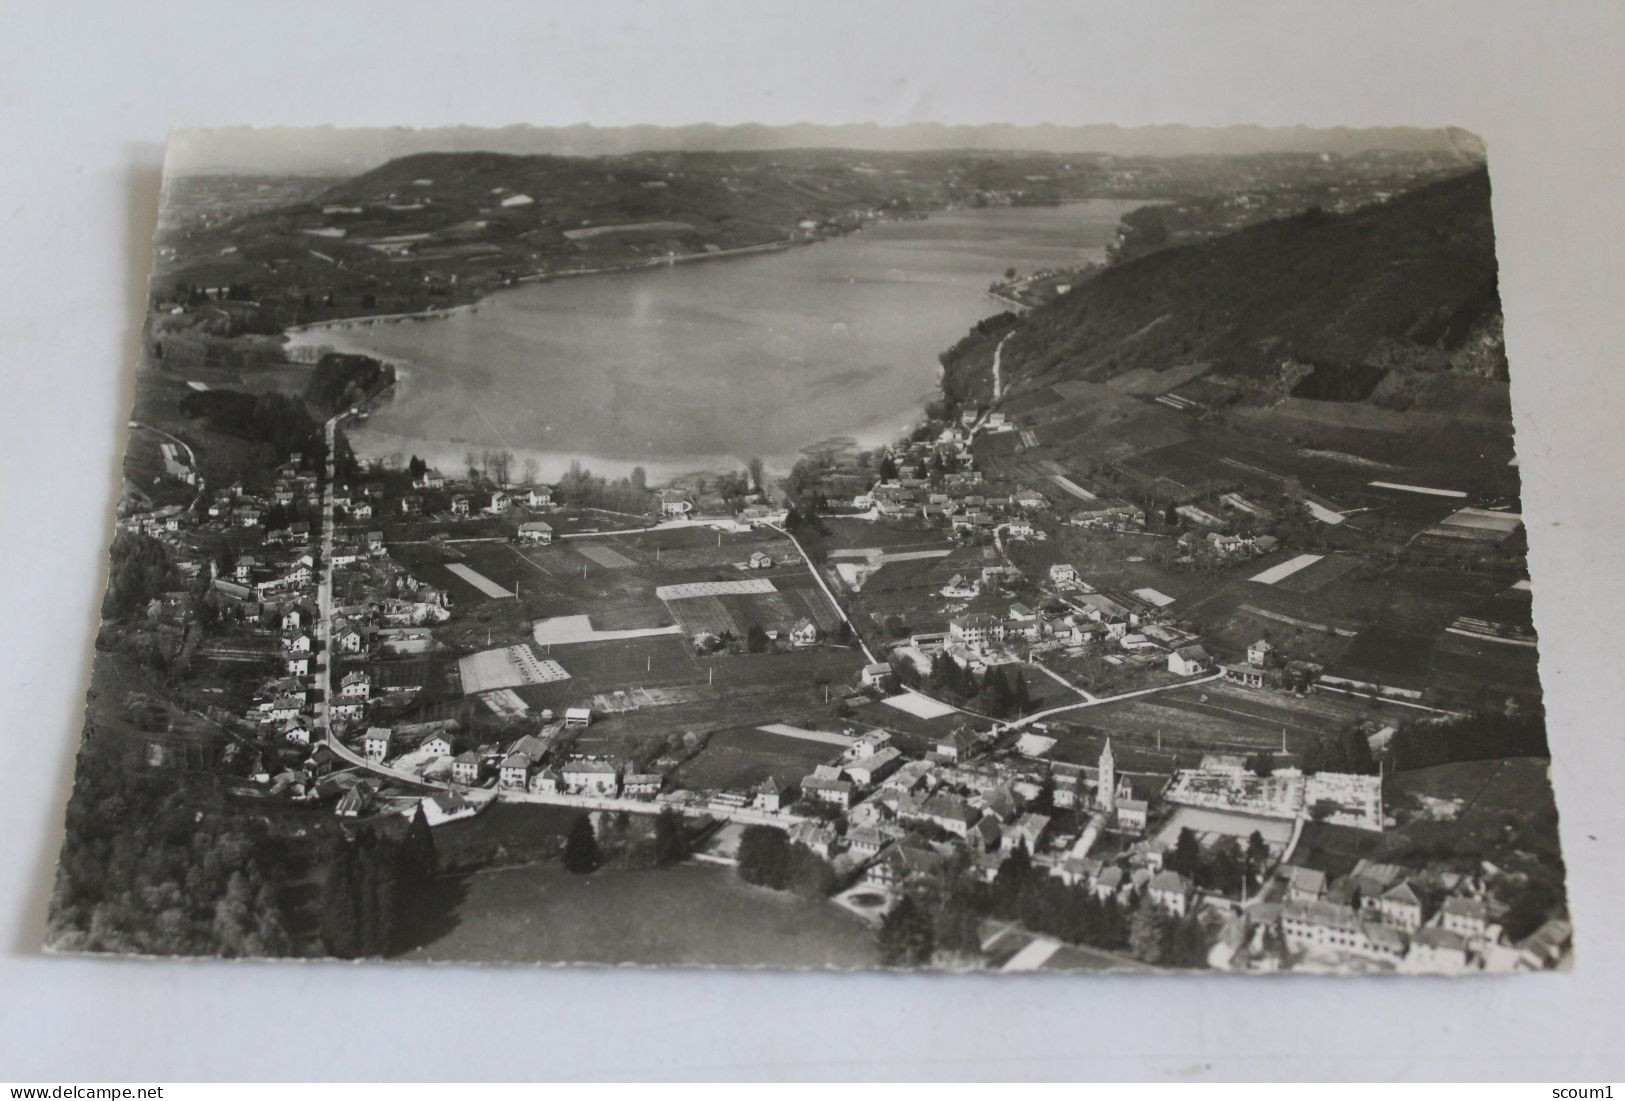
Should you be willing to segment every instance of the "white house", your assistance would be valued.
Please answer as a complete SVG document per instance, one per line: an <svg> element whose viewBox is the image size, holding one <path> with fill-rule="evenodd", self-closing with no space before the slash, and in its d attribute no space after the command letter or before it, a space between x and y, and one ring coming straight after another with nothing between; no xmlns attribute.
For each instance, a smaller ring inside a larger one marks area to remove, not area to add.
<svg viewBox="0 0 1625 1101"><path fill-rule="evenodd" d="M335 721L351 722L364 716L365 710L365 702L352 699L340 699L332 702L328 708L329 717Z"/></svg>
<svg viewBox="0 0 1625 1101"><path fill-rule="evenodd" d="M1184 917L1187 911L1190 895L1190 885L1182 874L1165 869L1152 878L1149 884L1148 893L1153 904L1175 917Z"/></svg>
<svg viewBox="0 0 1625 1101"><path fill-rule="evenodd" d="M754 789L751 805L756 809L771 812L778 812L785 805L790 786L776 776L769 776Z"/></svg>
<svg viewBox="0 0 1625 1101"><path fill-rule="evenodd" d="M533 521L520 524L518 531L518 537L521 542L537 544L550 544L554 538L553 528L548 523L537 521Z"/></svg>
<svg viewBox="0 0 1625 1101"><path fill-rule="evenodd" d="M369 727L365 733L363 741L364 753L369 761L378 762L384 761L389 755L392 738L392 729L387 727Z"/></svg>
<svg viewBox="0 0 1625 1101"><path fill-rule="evenodd" d="M472 751L466 751L453 759L452 771L454 780L460 784L472 785L478 782L481 768L481 761L478 755Z"/></svg>
<svg viewBox="0 0 1625 1101"><path fill-rule="evenodd" d="M528 754L521 752L509 754L501 763L499 774L499 784L502 788L525 791L529 786L530 773L534 763Z"/></svg>
<svg viewBox="0 0 1625 1101"><path fill-rule="evenodd" d="M969 615L953 617L950 621L949 628L950 637L956 642L972 649L982 649L992 643L1002 641L1004 637L1004 625L998 618L985 613L974 613Z"/></svg>
<svg viewBox="0 0 1625 1101"><path fill-rule="evenodd" d="M606 796L616 796L620 789L620 767L608 761L576 760L565 764L561 770L564 786L573 793Z"/></svg>
<svg viewBox="0 0 1625 1101"><path fill-rule="evenodd" d="M363 700L370 698L371 692L371 680L369 674L361 670L356 670L345 675L341 682L341 695L348 698L357 698Z"/></svg>
<svg viewBox="0 0 1625 1101"><path fill-rule="evenodd" d="M1167 665L1170 672L1180 676L1194 676L1207 671L1211 664L1209 656L1201 646L1193 644L1176 649L1169 654Z"/></svg>

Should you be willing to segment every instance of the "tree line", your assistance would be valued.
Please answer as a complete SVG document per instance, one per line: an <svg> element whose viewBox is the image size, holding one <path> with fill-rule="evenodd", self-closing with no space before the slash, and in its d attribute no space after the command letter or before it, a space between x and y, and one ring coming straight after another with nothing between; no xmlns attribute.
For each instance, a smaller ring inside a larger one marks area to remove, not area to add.
<svg viewBox="0 0 1625 1101"><path fill-rule="evenodd" d="M1402 725L1390 741L1387 751L1395 769L1401 771L1455 762L1525 756L1550 757L1550 752L1543 710L1518 708L1507 711L1482 711L1451 720L1413 722Z"/></svg>

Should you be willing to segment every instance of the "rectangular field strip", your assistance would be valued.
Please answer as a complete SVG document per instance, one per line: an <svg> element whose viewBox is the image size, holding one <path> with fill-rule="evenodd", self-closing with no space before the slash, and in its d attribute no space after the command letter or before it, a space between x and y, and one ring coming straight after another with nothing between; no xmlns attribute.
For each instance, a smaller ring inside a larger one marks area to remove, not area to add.
<svg viewBox="0 0 1625 1101"><path fill-rule="evenodd" d="M592 544L578 544L573 548L579 553L601 567L609 569L620 569L629 567L635 564L633 560L609 547Z"/></svg>
<svg viewBox="0 0 1625 1101"><path fill-rule="evenodd" d="M1466 492L1382 481L1371 481L1367 485L1377 488L1409 493L1461 499L1467 497Z"/></svg>
<svg viewBox="0 0 1625 1101"><path fill-rule="evenodd" d="M774 723L757 728L762 731L771 734L846 748L853 744L854 738L838 734L801 728L781 723Z"/></svg>
<svg viewBox="0 0 1625 1101"><path fill-rule="evenodd" d="M706 633L720 636L726 633L738 636L745 634L745 628L736 622L720 598L715 596L690 597L674 602L670 607L673 615L678 619L682 632L691 636Z"/></svg>
<svg viewBox="0 0 1625 1101"><path fill-rule="evenodd" d="M704 597L711 597L727 595L751 595L777 592L772 580L765 578L753 578L744 580L693 582L659 586L655 591L658 598L664 601L673 601Z"/></svg>
<svg viewBox="0 0 1625 1101"><path fill-rule="evenodd" d="M1254 576L1250 580L1261 584L1272 585L1320 561L1323 556L1314 554L1301 554L1293 558L1278 564Z"/></svg>
<svg viewBox="0 0 1625 1101"><path fill-rule="evenodd" d="M954 713L954 708L928 697L909 692L883 699L882 703L919 718L928 720L942 717Z"/></svg>
<svg viewBox="0 0 1625 1101"><path fill-rule="evenodd" d="M445 568L460 579L471 585L487 596L493 598L514 598L514 593L499 585L462 563L448 563Z"/></svg>
<svg viewBox="0 0 1625 1101"><path fill-rule="evenodd" d="M465 693L476 693L525 685L547 683L570 678L569 674L554 660L537 658L528 645L521 645L479 652L459 659L459 672Z"/></svg>

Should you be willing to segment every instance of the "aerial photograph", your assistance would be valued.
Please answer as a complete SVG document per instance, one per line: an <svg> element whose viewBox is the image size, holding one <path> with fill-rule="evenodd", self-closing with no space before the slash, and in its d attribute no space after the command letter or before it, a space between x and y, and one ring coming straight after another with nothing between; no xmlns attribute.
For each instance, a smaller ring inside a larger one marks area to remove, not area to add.
<svg viewBox="0 0 1625 1101"><path fill-rule="evenodd" d="M851 970L1455 974L1569 970L1573 951L1534 623L1492 213L1493 157L1464 129L807 126L179 131L170 139L139 346L107 377L135 374L123 478L72 794L50 907L48 948L62 954Z"/></svg>

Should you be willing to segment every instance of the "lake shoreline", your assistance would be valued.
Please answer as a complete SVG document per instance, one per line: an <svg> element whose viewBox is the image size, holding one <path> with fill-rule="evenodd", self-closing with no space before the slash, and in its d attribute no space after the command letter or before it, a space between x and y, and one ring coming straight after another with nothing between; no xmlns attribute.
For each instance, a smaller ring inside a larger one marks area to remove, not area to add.
<svg viewBox="0 0 1625 1101"><path fill-rule="evenodd" d="M773 253L841 238L862 232L867 224L841 234L824 237L793 238L715 251L646 259L633 263L595 268L582 268L540 272L518 277L510 284L491 289L469 300L442 307L431 307L416 311L389 313L362 313L288 325L281 331L287 337L332 329L344 329L405 321L444 320L464 312L476 312L479 306L507 292L557 280L629 273L702 261Z"/></svg>

